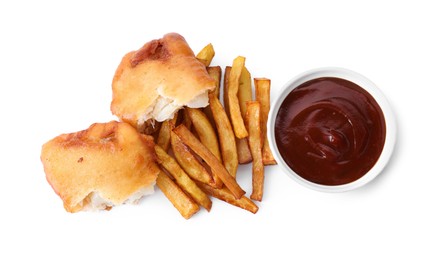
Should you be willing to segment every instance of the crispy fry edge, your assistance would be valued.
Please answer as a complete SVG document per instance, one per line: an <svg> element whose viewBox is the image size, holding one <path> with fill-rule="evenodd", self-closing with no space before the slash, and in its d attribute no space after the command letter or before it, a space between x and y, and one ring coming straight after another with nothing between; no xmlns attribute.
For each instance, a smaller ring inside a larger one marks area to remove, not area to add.
<svg viewBox="0 0 434 260"><path fill-rule="evenodd" d="M229 116L230 116L234 132L236 137L241 139L248 136L248 133L241 115L240 107L238 98L237 93L238 95L239 82L240 76L245 63L245 57L239 56L234 59L229 77L228 90L227 97L228 95L229 109Z"/></svg>
<svg viewBox="0 0 434 260"><path fill-rule="evenodd" d="M161 171L157 178L156 183L159 188L169 200L172 204L179 212L185 219L189 219L196 213L201 209L189 196L184 193L180 187L173 182L167 174Z"/></svg>
<svg viewBox="0 0 434 260"><path fill-rule="evenodd" d="M216 157L183 125L179 125L173 130L184 143L206 162L214 173L221 179L224 184L233 194L237 199L241 198L246 192L239 186L234 177L230 175L222 163L220 163Z"/></svg>
<svg viewBox="0 0 434 260"><path fill-rule="evenodd" d="M155 149L160 164L175 180L175 181L185 193L186 193L197 203L203 207L209 212L211 210L212 204L211 200L208 197L197 185L184 171L177 162L177 161L165 152L164 149L157 145L156 144Z"/></svg>
<svg viewBox="0 0 434 260"><path fill-rule="evenodd" d="M253 159L252 168L252 193L250 198L254 200L261 201L263 196L264 176L264 166L262 160L262 142L261 138L260 111L260 105L259 101L248 101L247 104L247 111L246 116L249 135L248 139Z"/></svg>

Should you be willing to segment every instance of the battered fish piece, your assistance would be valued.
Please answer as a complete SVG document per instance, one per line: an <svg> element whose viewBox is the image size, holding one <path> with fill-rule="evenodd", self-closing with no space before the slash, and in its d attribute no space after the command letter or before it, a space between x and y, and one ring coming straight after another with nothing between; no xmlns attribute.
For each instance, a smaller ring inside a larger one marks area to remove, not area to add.
<svg viewBox="0 0 434 260"><path fill-rule="evenodd" d="M154 148L154 142L152 137L140 134L131 126L127 123L113 121L106 123L94 123L87 130L58 136L44 144L42 148L41 157L47 180L63 201L66 211L73 212L90 209L107 209L125 203L135 203L143 196L153 193L157 177L160 172Z"/></svg>
<svg viewBox="0 0 434 260"><path fill-rule="evenodd" d="M115 73L112 83L112 96L111 111L122 121L127 122L139 129L143 128L142 125L147 121L155 120L161 122L171 118L175 112L184 106L195 108L208 106L208 91L215 88L214 80L208 75L205 67L196 57L186 41L181 35L174 33L168 33L161 39L151 41L145 44L141 49L126 54L123 58Z"/></svg>

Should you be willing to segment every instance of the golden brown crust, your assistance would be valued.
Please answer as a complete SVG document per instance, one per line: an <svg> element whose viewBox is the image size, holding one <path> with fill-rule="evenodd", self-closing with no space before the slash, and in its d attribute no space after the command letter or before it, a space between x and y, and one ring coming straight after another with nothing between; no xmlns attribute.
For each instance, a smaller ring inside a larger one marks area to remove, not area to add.
<svg viewBox="0 0 434 260"><path fill-rule="evenodd" d="M44 144L42 148L41 157L47 180L55 191L63 200L65 209L69 212L81 211L88 201L88 196L93 193L97 194L103 199L115 205L122 204L132 195L141 189L154 185L160 170L156 162L153 138L149 136L141 135L129 124L112 121L108 123L95 123L86 130L74 133L60 135Z"/></svg>
<svg viewBox="0 0 434 260"><path fill-rule="evenodd" d="M200 95L215 88L213 79L208 74L204 65L196 59L193 52L185 40L181 35L175 33L165 34L162 39L154 40L145 44L141 49L126 54L123 58L117 69L112 82L112 88L113 94L111 106L112 113L119 117L120 120L128 122L137 128L142 122L154 117L150 115L155 105L161 97L165 98L167 102L178 108L186 105Z"/></svg>

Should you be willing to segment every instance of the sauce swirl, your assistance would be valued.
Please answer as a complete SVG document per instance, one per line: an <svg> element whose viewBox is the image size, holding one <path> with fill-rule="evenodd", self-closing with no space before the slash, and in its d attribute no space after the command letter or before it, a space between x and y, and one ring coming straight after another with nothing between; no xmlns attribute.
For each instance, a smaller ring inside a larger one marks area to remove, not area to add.
<svg viewBox="0 0 434 260"><path fill-rule="evenodd" d="M362 177L373 167L382 152L385 140L386 128L384 116L380 107L373 97L365 90L356 84L345 79L330 77L324 77L308 81L295 88L284 100L278 112L275 125L275 133L278 150L289 167L301 177L315 183L325 185L340 185L352 182Z"/></svg>

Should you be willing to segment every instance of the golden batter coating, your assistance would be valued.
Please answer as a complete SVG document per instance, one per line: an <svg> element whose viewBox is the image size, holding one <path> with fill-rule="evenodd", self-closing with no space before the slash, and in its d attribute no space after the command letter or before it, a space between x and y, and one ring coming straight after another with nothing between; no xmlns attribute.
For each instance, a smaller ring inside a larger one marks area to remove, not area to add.
<svg viewBox="0 0 434 260"><path fill-rule="evenodd" d="M204 65L198 61L188 44L181 35L174 33L168 33L161 39L150 41L137 51L130 52L125 55L117 69L112 82L112 96L111 111L122 121L127 122L139 129L148 120L155 120L161 122L172 117L175 112L184 106L195 107L205 107L208 103L208 91L215 88L214 80L208 74Z"/></svg>
<svg viewBox="0 0 434 260"><path fill-rule="evenodd" d="M113 121L106 123L94 123L86 130L68 134L63 134L45 143L42 148L41 157L47 180L63 201L65 209L69 212L75 212L85 209L109 209L114 206L129 202L136 202L144 195L153 193L153 187L160 169L156 162L157 158L154 149L154 142L152 137L139 134L133 127L126 123Z"/></svg>

